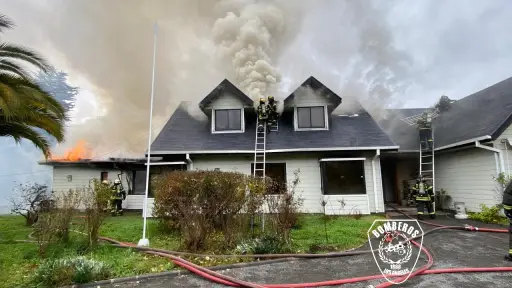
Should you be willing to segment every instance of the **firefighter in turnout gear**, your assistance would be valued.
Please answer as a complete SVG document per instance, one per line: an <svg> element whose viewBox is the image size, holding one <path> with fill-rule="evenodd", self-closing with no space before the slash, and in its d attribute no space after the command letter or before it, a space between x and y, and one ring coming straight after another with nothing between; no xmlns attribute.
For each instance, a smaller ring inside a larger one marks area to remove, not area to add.
<svg viewBox="0 0 512 288"><path fill-rule="evenodd" d="M433 203L434 197L432 189L432 186L428 185L421 175L420 175L417 180L413 188L413 194L414 192L417 208L417 218L422 221L425 210L427 210L430 216L430 218L435 219L435 213L433 210Z"/></svg>
<svg viewBox="0 0 512 288"><path fill-rule="evenodd" d="M268 96L268 102L267 106L268 116L268 120L269 126L272 126L277 124L278 116L277 108L277 104L273 96Z"/></svg>
<svg viewBox="0 0 512 288"><path fill-rule="evenodd" d="M429 116L426 116L427 119L420 124L419 131L420 138L421 144L421 149L426 150L432 150L433 146L432 128L431 124L431 120Z"/></svg>
<svg viewBox="0 0 512 288"><path fill-rule="evenodd" d="M506 215L509 220L509 248L508 253L505 257L505 260L512 261L512 181L510 181L505 190L503 194L503 200L502 202L504 210L504 214Z"/></svg>
<svg viewBox="0 0 512 288"><path fill-rule="evenodd" d="M257 108L258 122L259 122L258 129L260 132L263 128L263 124L264 126L267 122L268 118L268 113L265 101L265 98L260 98L259 105Z"/></svg>
<svg viewBox="0 0 512 288"><path fill-rule="evenodd" d="M126 193L123 188L119 179L116 179L113 184L111 188L111 212L112 216L123 215L122 202L126 197Z"/></svg>

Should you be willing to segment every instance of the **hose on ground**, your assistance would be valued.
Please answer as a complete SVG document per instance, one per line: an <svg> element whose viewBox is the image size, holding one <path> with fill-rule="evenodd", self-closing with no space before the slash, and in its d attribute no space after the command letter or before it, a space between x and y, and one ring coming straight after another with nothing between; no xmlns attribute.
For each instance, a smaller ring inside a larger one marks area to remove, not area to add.
<svg viewBox="0 0 512 288"><path fill-rule="evenodd" d="M115 247L132 248L141 251L141 252L165 257L171 260L177 265L205 278L220 284L236 287L260 287L267 288L302 287L310 287L329 286L346 284L385 278L384 275L376 275L344 279L310 283L282 284L259 284L247 282L230 277L197 265L174 255L213 257L251 257L258 258L262 257L271 258L326 258L350 256L371 253L379 249L370 250L341 252L322 254L291 254L257 255L253 254L247 255L210 255L180 252L170 251L145 247L139 247L131 243L125 243L104 237L99 238L109 242ZM386 275L388 279L394 278L392 282L384 282L376 286L379 288L388 287L412 277L422 275L447 273L490 272L512 272L512 267L491 267L469 268L454 268L429 270L433 263L433 258L427 248L419 244L413 240L439 230L449 229L453 230L470 231L497 233L510 233L505 229L499 229L481 228L470 226L447 226L425 221L418 221L418 222L436 227L414 238L406 240L412 242L415 246L419 246L425 253L428 259L428 263L419 269L407 276ZM397 209L395 209L410 218L414 219Z"/></svg>

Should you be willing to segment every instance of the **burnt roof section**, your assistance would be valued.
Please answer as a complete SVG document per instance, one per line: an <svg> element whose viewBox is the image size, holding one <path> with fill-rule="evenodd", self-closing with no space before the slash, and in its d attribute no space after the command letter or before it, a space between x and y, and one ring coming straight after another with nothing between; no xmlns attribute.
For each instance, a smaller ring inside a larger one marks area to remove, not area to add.
<svg viewBox="0 0 512 288"><path fill-rule="evenodd" d="M107 159L83 159L70 161L68 160L57 160L39 161L38 164L42 165L55 166L59 166L74 165L72 166L81 165L90 165L113 164L144 164L147 162L147 158L116 158L112 157ZM150 157L150 163L154 163L163 159L162 157Z"/></svg>
<svg viewBox="0 0 512 288"><path fill-rule="evenodd" d="M285 112L279 120L279 133L268 133L266 145L266 150L291 149L304 150L334 148L345 148L372 147L384 147L397 146L389 137L367 113L363 113L355 117L329 115L329 130L323 131L305 131L295 132L293 124L293 113ZM169 153L177 153L219 151L254 151L255 131L256 124L255 119L246 117L245 133L227 133L211 134L211 122L198 120L187 113L183 101L176 110L152 144L151 149L154 155Z"/></svg>
<svg viewBox="0 0 512 288"><path fill-rule="evenodd" d="M485 136L491 136L493 141L500 136L504 131L512 122L512 77L511 77L459 100L453 103L451 109L434 119L434 127L435 143L436 147L440 147Z"/></svg>
<svg viewBox="0 0 512 288"><path fill-rule="evenodd" d="M199 104L200 109L207 115L206 106L214 101L218 97L224 93L228 92L239 99L245 104L253 106L253 100L244 93L237 87L228 80L224 79L221 83L214 88Z"/></svg>
<svg viewBox="0 0 512 288"><path fill-rule="evenodd" d="M418 115L424 112L427 108L411 108L409 109L387 109L388 114L386 119L380 120L379 124L395 143L400 146L399 151L408 152L419 151L419 133L416 125L412 126L401 119L413 116Z"/></svg>
<svg viewBox="0 0 512 288"><path fill-rule="evenodd" d="M301 87L309 87L313 90L322 93L320 94L333 103L329 108L330 112L331 112L342 103L342 98L335 93L330 89L314 77L311 76L305 81L286 98L285 97L284 104L285 106L289 105L295 98L295 94L297 90Z"/></svg>

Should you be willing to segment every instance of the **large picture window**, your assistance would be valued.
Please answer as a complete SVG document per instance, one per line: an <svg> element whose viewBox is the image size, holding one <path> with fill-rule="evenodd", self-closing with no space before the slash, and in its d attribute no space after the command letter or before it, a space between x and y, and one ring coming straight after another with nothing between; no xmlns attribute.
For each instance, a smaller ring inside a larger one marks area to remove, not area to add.
<svg viewBox="0 0 512 288"><path fill-rule="evenodd" d="M269 195L276 195L281 193L286 190L287 186L286 167L286 163L266 163L265 168L265 175L274 181L280 186L273 187L269 187L269 190L265 192ZM260 171L256 171L256 176L261 177L263 171L259 170ZM251 165L251 175L254 175L254 162ZM262 165L258 165L258 169L260 169Z"/></svg>
<svg viewBox="0 0 512 288"><path fill-rule="evenodd" d="M364 161L358 160L352 161L329 161L321 162L322 185L323 195L351 195L366 194L366 189L364 169Z"/></svg>
<svg viewBox="0 0 512 288"><path fill-rule="evenodd" d="M322 128L326 128L325 117L325 106L317 106L313 107L297 107L297 128L301 129Z"/></svg>
<svg viewBox="0 0 512 288"><path fill-rule="evenodd" d="M214 126L215 131L242 131L242 123L241 119L242 111L241 109L222 109L220 110L214 110L215 125Z"/></svg>

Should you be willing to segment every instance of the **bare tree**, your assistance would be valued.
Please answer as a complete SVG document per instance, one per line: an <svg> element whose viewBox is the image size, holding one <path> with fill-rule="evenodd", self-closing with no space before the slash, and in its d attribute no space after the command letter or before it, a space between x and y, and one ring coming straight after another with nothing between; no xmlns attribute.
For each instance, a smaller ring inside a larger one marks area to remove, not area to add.
<svg viewBox="0 0 512 288"><path fill-rule="evenodd" d="M47 185L40 184L36 183L31 183L29 182L24 184L19 183L14 186L13 190L14 194L10 201L12 205L12 212L23 216L26 220L26 225L28 226L32 225L37 222L39 215L41 204L49 202L51 193L50 192Z"/></svg>

